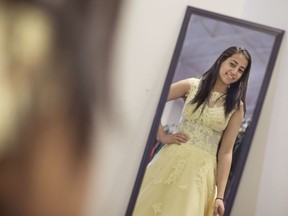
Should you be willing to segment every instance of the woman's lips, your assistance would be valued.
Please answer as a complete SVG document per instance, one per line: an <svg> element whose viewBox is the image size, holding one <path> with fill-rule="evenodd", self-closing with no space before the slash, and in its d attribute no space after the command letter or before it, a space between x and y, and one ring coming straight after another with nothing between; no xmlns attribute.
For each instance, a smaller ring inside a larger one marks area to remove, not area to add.
<svg viewBox="0 0 288 216"><path fill-rule="evenodd" d="M226 74L226 75L228 78L229 79L232 81L233 79L234 81L234 77L227 73Z"/></svg>

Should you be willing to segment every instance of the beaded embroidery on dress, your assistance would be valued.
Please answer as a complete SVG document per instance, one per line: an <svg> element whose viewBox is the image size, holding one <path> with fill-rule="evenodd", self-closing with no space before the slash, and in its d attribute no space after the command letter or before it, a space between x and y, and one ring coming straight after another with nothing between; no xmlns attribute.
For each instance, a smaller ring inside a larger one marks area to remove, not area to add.
<svg viewBox="0 0 288 216"><path fill-rule="evenodd" d="M218 146L223 132L226 127L233 112L231 112L227 118L225 115L223 103L226 95L216 92L212 92L208 103L202 105L194 112L195 105L190 102L197 92L200 80L193 78L190 81L190 90L185 101L179 125L179 131L183 132L189 136L189 140L184 144L179 145L175 144L165 145L147 166L145 174L134 210L133 216L209 216L213 215L214 200L216 193L216 155Z"/></svg>

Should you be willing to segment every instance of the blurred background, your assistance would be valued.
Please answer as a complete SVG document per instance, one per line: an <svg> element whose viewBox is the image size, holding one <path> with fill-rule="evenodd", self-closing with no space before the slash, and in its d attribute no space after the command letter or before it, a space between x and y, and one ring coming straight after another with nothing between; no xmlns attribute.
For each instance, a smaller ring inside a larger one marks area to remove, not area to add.
<svg viewBox="0 0 288 216"><path fill-rule="evenodd" d="M78 216L86 214L89 179L91 171L91 154L97 146L97 139L92 140L91 136L97 137L98 131L97 120L94 114L101 113L102 119L108 121L109 117L109 65L110 50L113 45L113 38L120 1L109 0L101 1L80 0L60 1L30 0L1 1L0 6L0 135L0 216L22 216Z"/></svg>

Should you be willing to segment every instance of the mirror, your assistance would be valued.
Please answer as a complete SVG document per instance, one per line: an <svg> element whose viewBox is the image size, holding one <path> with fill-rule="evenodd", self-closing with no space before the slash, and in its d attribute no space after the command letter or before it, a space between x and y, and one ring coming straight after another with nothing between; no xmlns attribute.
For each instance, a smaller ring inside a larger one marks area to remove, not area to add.
<svg viewBox="0 0 288 216"><path fill-rule="evenodd" d="M244 47L249 51L252 57L252 65L249 80L246 98L246 108L247 110L234 146L232 164L225 194L225 215L230 215L233 203L241 177L256 127L275 62L284 32L285 31L226 16L206 11L188 6L180 32L174 53L166 79L148 140L131 197L127 211L127 215L132 215L133 210L145 170L146 165L162 145L155 141L156 134L160 120L168 132L173 132L179 121L183 107L184 101L180 99L166 103L166 100L171 83L187 78L196 77L200 77L214 62L221 53L227 48L234 45Z"/></svg>

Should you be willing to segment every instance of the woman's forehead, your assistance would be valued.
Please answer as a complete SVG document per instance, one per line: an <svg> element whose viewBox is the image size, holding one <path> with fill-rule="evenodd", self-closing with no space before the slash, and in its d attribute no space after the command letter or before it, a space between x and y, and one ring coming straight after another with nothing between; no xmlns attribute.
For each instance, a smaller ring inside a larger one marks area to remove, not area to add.
<svg viewBox="0 0 288 216"><path fill-rule="evenodd" d="M248 64L248 60L246 56L242 53L236 53L234 54L228 58L226 59L229 60L236 61L238 64L246 68Z"/></svg>

